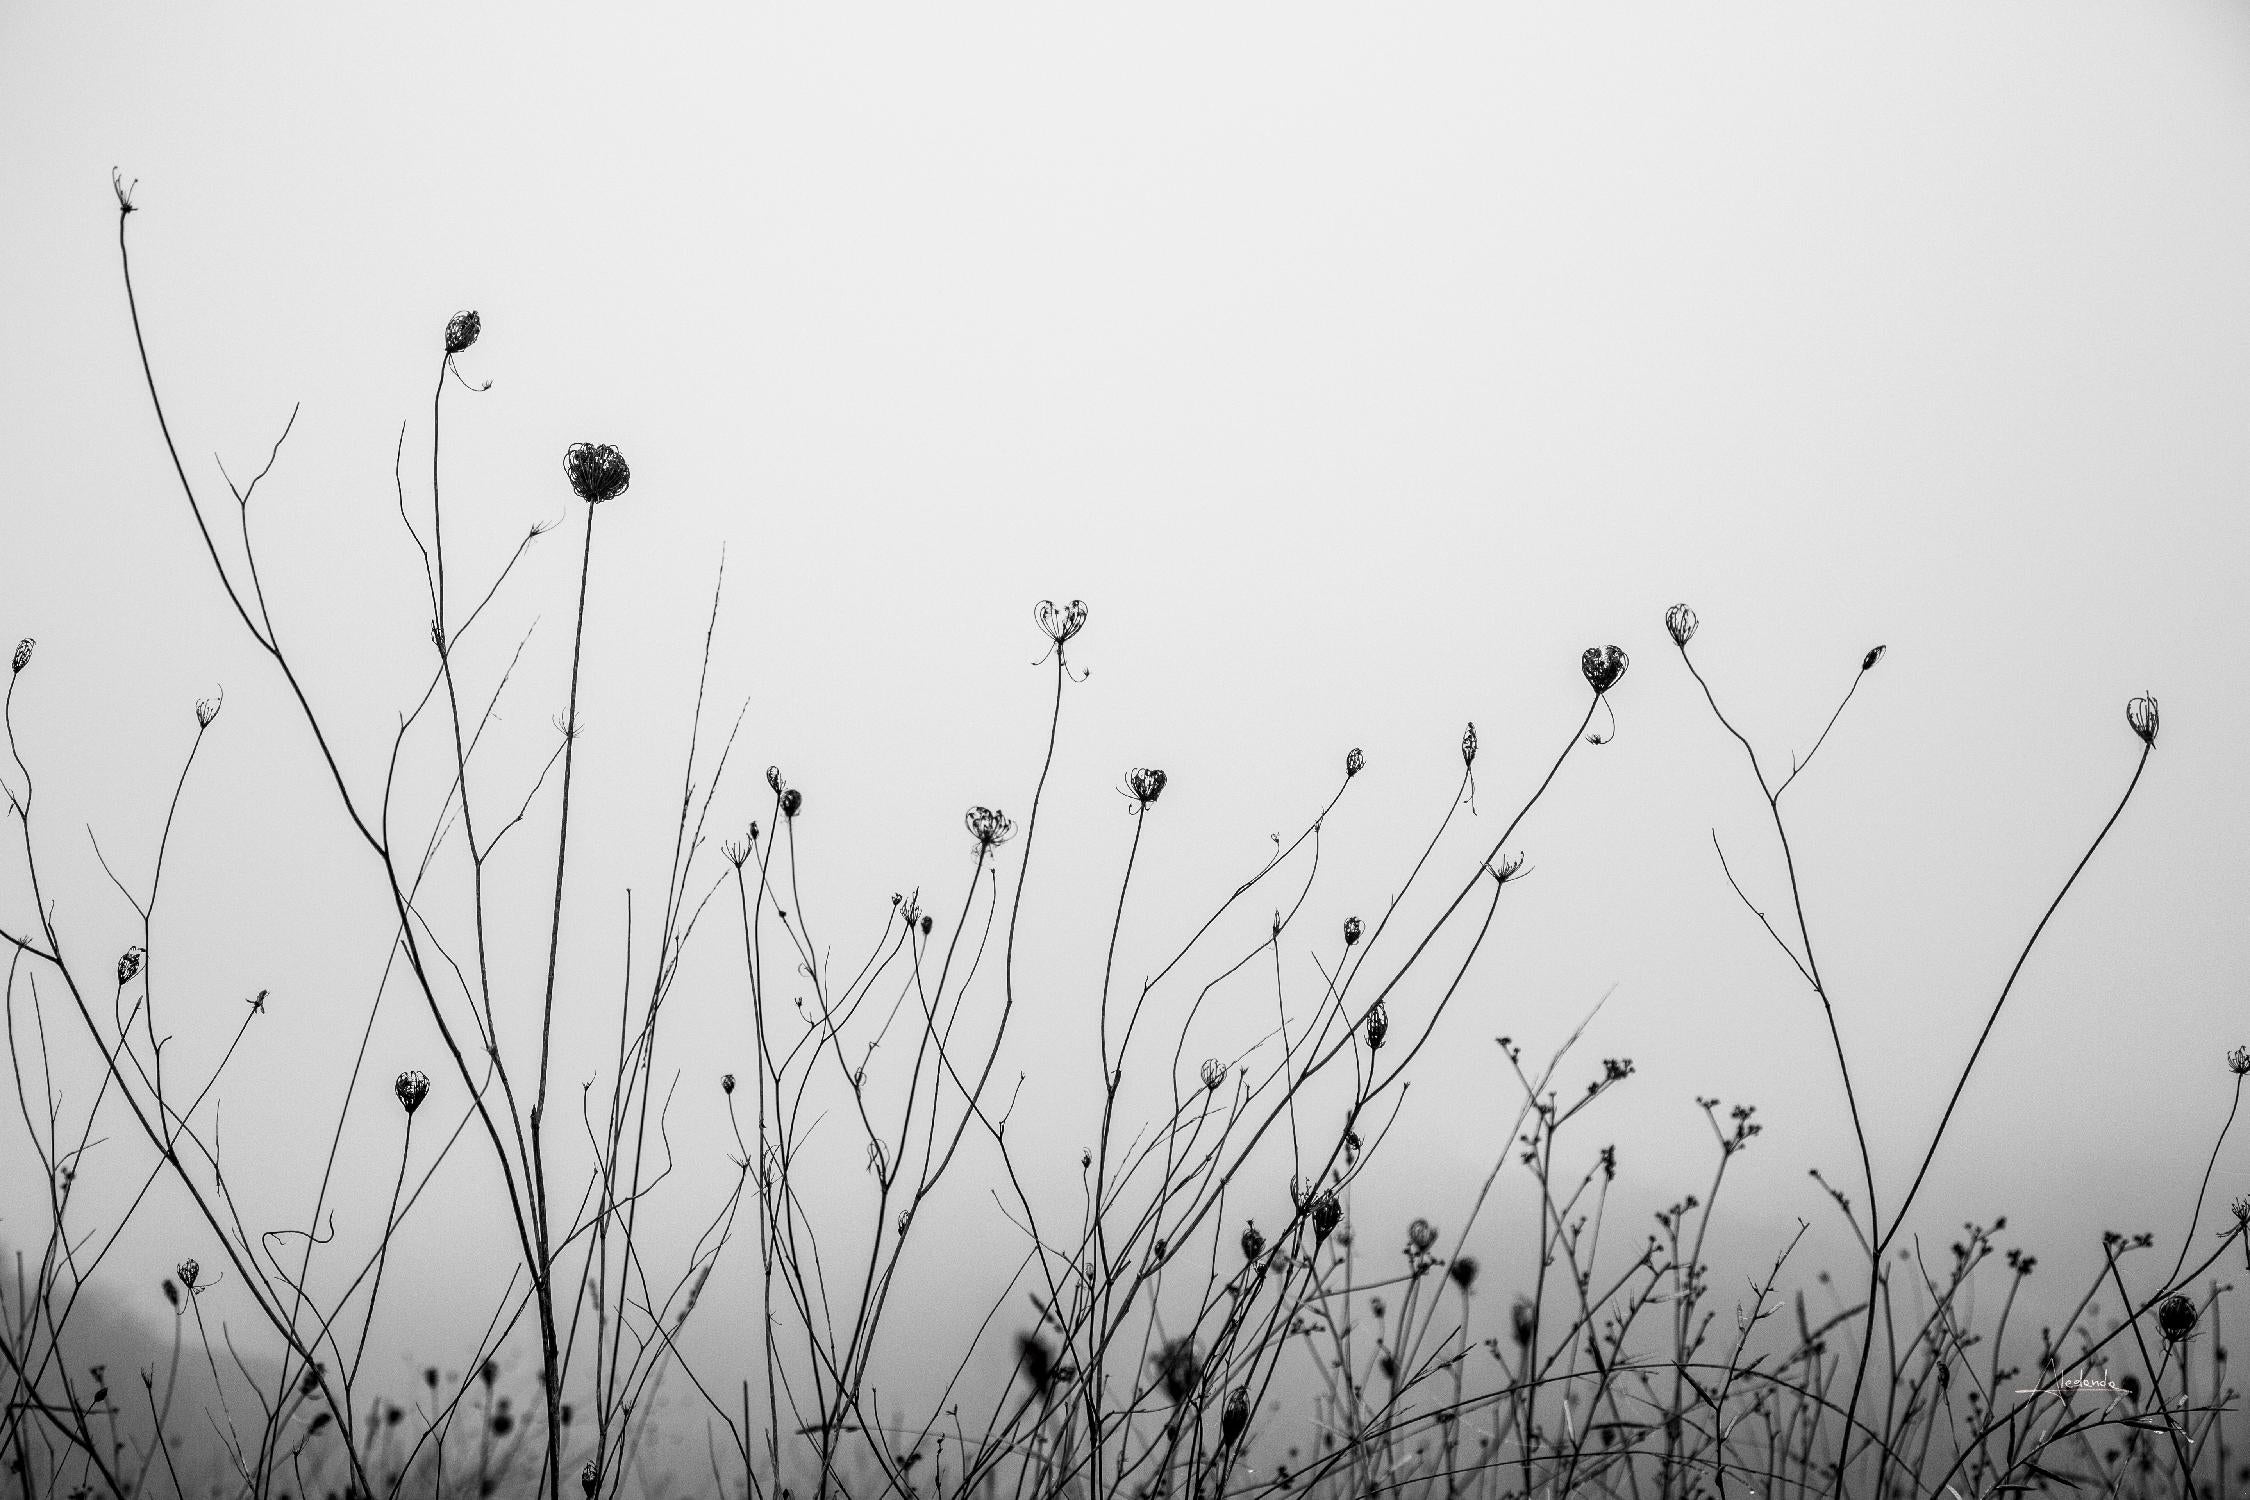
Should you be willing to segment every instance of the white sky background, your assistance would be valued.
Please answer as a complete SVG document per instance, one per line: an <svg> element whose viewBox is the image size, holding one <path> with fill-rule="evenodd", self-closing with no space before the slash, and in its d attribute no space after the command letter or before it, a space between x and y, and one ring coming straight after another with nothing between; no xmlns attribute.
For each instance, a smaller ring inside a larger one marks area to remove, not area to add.
<svg viewBox="0 0 2250 1500"><path fill-rule="evenodd" d="M132 939L80 828L141 869L201 694L228 693L182 815L169 957L187 1052L260 986L276 994L226 1106L240 1157L270 1159L276 1217L301 1199L302 1120L328 1097L380 965L383 931L348 917L378 898L275 679L226 611L156 440L118 281L110 167L139 180L135 262L153 358L195 480L254 469L294 402L304 411L254 514L273 605L363 789L428 643L389 475L401 421L416 483L445 317L475 306L486 328L446 406L448 534L460 576L486 576L531 522L566 518L494 609L544 663L509 721L524 767L549 743L583 517L559 471L569 441L619 443L635 483L598 523L570 934L584 1026L611 1012L624 890L661 887L703 613L726 546L714 699L752 702L718 833L760 811L769 760L807 790L806 851L840 955L873 933L897 888L957 900L968 803L1027 807L1044 721L1033 602L1083 596L1093 608L1065 716L1032 1008L1009 1055L1062 1168L1087 1130L1090 981L1130 826L1112 789L1131 764L1171 771L1147 855L1142 961L1316 809L1355 743L1371 762L1338 818L1306 932L1380 909L1453 786L1462 721L1481 732L1474 855L1543 771L1584 705L1578 651L1613 640L1632 653L1614 744L1581 749L1518 841L1535 864L1417 1090L1368 1220L1456 1219L1514 1103L1491 1036L1548 1049L1614 984L1573 1080L1607 1054L1641 1066L1581 1145L1614 1137L1649 1204L1701 1189L1696 1093L1756 1102L1770 1129L1740 1165L1739 1254L1763 1259L1793 1215L1826 1212L1804 1168L1856 1176L1817 1008L1727 889L1709 847L1716 826L1766 902L1781 898L1755 792L1661 631L1675 599L1703 614L1697 657L1773 760L1809 745L1868 645L1891 647L1792 802L1824 956L1894 1198L2015 951L2132 773L2124 700L2155 691L2165 730L2138 798L2057 919L2003 1020L1920 1216L1933 1242L1996 1212L2059 1264L2111 1226L2177 1236L2245 1039L2245 482L2250 470L2250 23L2237 7L1997 5L1828 8L839 7L600 17L586 8L12 7L0 21L0 424L8 451L0 629L41 638L15 714L47 796L62 915L101 954ZM668 1060L685 1071L674 1140L723 1167L715 1074L748 1058L716 928ZM426 1027L400 1006L370 1067L440 1066ZM2230 1141L2214 1192L2244 1191L2250 1149Z"/></svg>

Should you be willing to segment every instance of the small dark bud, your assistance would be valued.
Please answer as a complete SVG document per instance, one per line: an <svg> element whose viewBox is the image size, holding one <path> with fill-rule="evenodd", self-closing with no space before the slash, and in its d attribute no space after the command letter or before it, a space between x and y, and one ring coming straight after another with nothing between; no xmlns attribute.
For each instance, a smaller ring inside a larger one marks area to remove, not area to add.
<svg viewBox="0 0 2250 1500"><path fill-rule="evenodd" d="M600 1480L599 1469L595 1463L589 1461L584 1467L581 1474L581 1484L584 1494L591 1500L599 1488Z"/></svg>
<svg viewBox="0 0 2250 1500"><path fill-rule="evenodd" d="M730 1095L736 1090L736 1076L730 1072L723 1075L721 1081L723 1093Z"/></svg>
<svg viewBox="0 0 2250 1500"><path fill-rule="evenodd" d="M776 765L769 765L766 774L766 780L774 795L778 798L784 791L787 785L786 780Z"/></svg>
<svg viewBox="0 0 2250 1500"><path fill-rule="evenodd" d="M1209 1058L1202 1063L1200 1069L1200 1079L1207 1091L1214 1092L1224 1083L1227 1075L1227 1067L1216 1058Z"/></svg>
<svg viewBox="0 0 2250 1500"><path fill-rule="evenodd" d="M1347 947L1355 945L1360 941L1364 930L1362 920L1354 916L1346 919L1343 925L1343 936Z"/></svg>
<svg viewBox="0 0 2250 1500"><path fill-rule="evenodd" d="M2250 1075L2250 1046L2239 1046L2227 1054L2227 1063L2230 1071L2238 1076Z"/></svg>
<svg viewBox="0 0 2250 1500"><path fill-rule="evenodd" d="M180 1283L191 1293L195 1290L200 1274L200 1264L195 1258L186 1258L176 1266L176 1272Z"/></svg>
<svg viewBox="0 0 2250 1500"><path fill-rule="evenodd" d="M1127 789L1142 808L1154 803L1162 793L1168 780L1166 772L1160 769L1133 768L1127 775Z"/></svg>
<svg viewBox="0 0 2250 1500"><path fill-rule="evenodd" d="M1878 645L1867 652L1863 659L1861 670L1865 672L1870 670L1880 661L1887 651L1887 645Z"/></svg>
<svg viewBox="0 0 2250 1500"><path fill-rule="evenodd" d="M793 820L801 809L803 800L801 791L793 787L783 792L780 802L780 809L785 818Z"/></svg>
<svg viewBox="0 0 2250 1500"><path fill-rule="evenodd" d="M1229 1395L1224 1406L1221 1418L1221 1446L1231 1446L1240 1438L1247 1425L1249 1417L1249 1399L1246 1387L1238 1386Z"/></svg>
<svg viewBox="0 0 2250 1500"><path fill-rule="evenodd" d="M30 664L36 644L35 638L27 638L21 640L16 647L12 659L12 671L19 674Z"/></svg>
<svg viewBox="0 0 2250 1500"><path fill-rule="evenodd" d="M1309 1215L1315 1231L1316 1245L1325 1241L1336 1229L1342 1218L1342 1211L1340 1203L1332 1191L1320 1195L1311 1206Z"/></svg>
<svg viewBox="0 0 2250 1500"><path fill-rule="evenodd" d="M1265 1238L1252 1220L1247 1226L1239 1239L1244 1258L1248 1261L1255 1261L1263 1251L1266 1243Z"/></svg>
<svg viewBox="0 0 2250 1500"><path fill-rule="evenodd" d="M195 715L199 728L207 728L219 716L223 703L223 694L220 698L202 699L198 700L195 706Z"/></svg>
<svg viewBox="0 0 2250 1500"><path fill-rule="evenodd" d="M618 449L611 445L579 443L571 445L566 454L566 474L575 493L591 505L611 500L625 492L630 485L630 469Z"/></svg>
<svg viewBox="0 0 2250 1500"><path fill-rule="evenodd" d="M1694 611L1684 602L1671 607L1666 613L1665 622L1667 631L1678 647L1684 650L1697 631L1699 622Z"/></svg>
<svg viewBox="0 0 2250 1500"><path fill-rule="evenodd" d="M468 310L456 313L447 323L444 338L445 352L450 356L464 351L476 342L481 332L481 318L476 311Z"/></svg>
<svg viewBox="0 0 2250 1500"><path fill-rule="evenodd" d="M145 950L137 945L129 948L120 956L116 966L117 983L121 987L131 982L141 971L145 957Z"/></svg>
<svg viewBox="0 0 2250 1500"><path fill-rule="evenodd" d="M932 917L926 914L920 918L919 928L924 937L930 936L934 925Z"/></svg>
<svg viewBox="0 0 2250 1500"><path fill-rule="evenodd" d="M163 1293L168 1303L175 1308L180 1306L180 1289L173 1279L165 1278L162 1283Z"/></svg>
<svg viewBox="0 0 2250 1500"><path fill-rule="evenodd" d="M429 1093L430 1081L426 1074L419 1070L410 1069L400 1073L395 1080L394 1091L401 1104L410 1116L417 1111Z"/></svg>
<svg viewBox="0 0 2250 1500"><path fill-rule="evenodd" d="M1528 1296L1518 1296L1511 1308L1511 1337L1519 1348L1528 1346L1535 1331L1534 1305Z"/></svg>
<svg viewBox="0 0 2250 1500"><path fill-rule="evenodd" d="M1345 761L1345 768L1347 779L1354 777L1364 769L1365 759L1363 751L1356 747L1348 751Z"/></svg>
<svg viewBox="0 0 2250 1500"><path fill-rule="evenodd" d="M2173 1295L2160 1306L2157 1317L2159 1331L2166 1342L2175 1344L2185 1339L2191 1334L2199 1320L2199 1310L2193 1300L2184 1295Z"/></svg>
<svg viewBox="0 0 2250 1500"><path fill-rule="evenodd" d="M2126 711L2127 722L2132 731L2148 746L2152 747L2157 736L2159 724L2158 700L2152 695L2142 695L2129 701Z"/></svg>
<svg viewBox="0 0 2250 1500"><path fill-rule="evenodd" d="M1629 664L1626 652L1614 645L1595 648L1589 648L1582 654L1582 672L1597 695L1607 692L1624 674Z"/></svg>
<svg viewBox="0 0 2250 1500"><path fill-rule="evenodd" d="M1435 1243L1438 1236L1437 1228L1427 1219L1418 1217L1410 1224L1408 1232L1408 1249L1416 1256L1426 1255Z"/></svg>
<svg viewBox="0 0 2250 1500"><path fill-rule="evenodd" d="M1464 766L1472 766L1478 750L1478 739L1473 721L1466 726L1459 743Z"/></svg>
<svg viewBox="0 0 2250 1500"><path fill-rule="evenodd" d="M1462 1255L1455 1258L1449 1267L1448 1276L1465 1294L1472 1289L1480 1268L1475 1256Z"/></svg>
<svg viewBox="0 0 2250 1500"><path fill-rule="evenodd" d="M488 1358L483 1363L480 1368L478 1377L488 1390L495 1386L499 1375L499 1369L495 1360Z"/></svg>
<svg viewBox="0 0 2250 1500"><path fill-rule="evenodd" d="M1389 1023L1387 1007L1383 1001L1377 1000L1368 1010L1365 1020L1365 1032L1367 1043L1371 1051L1381 1049L1387 1038Z"/></svg>

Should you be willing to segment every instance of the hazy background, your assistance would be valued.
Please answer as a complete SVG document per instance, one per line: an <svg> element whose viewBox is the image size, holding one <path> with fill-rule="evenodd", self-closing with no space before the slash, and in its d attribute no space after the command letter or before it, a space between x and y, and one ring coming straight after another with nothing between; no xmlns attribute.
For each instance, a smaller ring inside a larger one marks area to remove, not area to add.
<svg viewBox="0 0 2250 1500"><path fill-rule="evenodd" d="M216 1055L249 992L275 993L223 1096L238 1189L278 1225L298 1220L390 930L370 861L347 838L294 708L227 610L156 439L118 279L111 166L138 180L135 261L151 352L194 480L254 470L295 402L303 414L253 513L272 609L364 797L427 659L426 610L391 484L402 422L410 500L427 477L429 401L445 318L474 306L486 329L446 407L448 536L459 578L486 578L531 523L562 519L495 606L486 670L539 621L505 729L526 777L552 742L582 520L558 466L572 440L620 444L635 483L598 523L569 931L571 1024L597 1040L614 1016L628 886L645 933L667 861L701 630L724 546L714 699L751 702L718 834L761 812L769 761L806 789L807 903L844 956L873 939L896 889L949 909L967 869L963 806L1027 807L1045 721L1035 600L1089 601L1057 767L1026 1009L1009 1056L1066 1184L1088 1131L1091 984L1130 825L1114 788L1128 765L1166 767L1129 974L1296 831L1361 744L1370 766L1335 821L1306 932L1381 909L1455 785L1462 722L1483 740L1468 863L1545 769L1584 705L1578 651L1611 640L1632 652L1614 743L1582 750L1518 840L1533 862L1355 1214L1456 1223L1517 1102L1492 1036L1544 1053L1613 985L1580 1067L1628 1054L1640 1069L1582 1141L1618 1140L1632 1215L1700 1187L1711 1158L1693 1096L1755 1102L1769 1131L1739 1164L1720 1255L1760 1262L1823 1203L1805 1169L1856 1174L1818 1008L1725 885L1711 829L1765 903L1782 896L1755 789L1662 634L1674 600L1702 612L1698 658L1773 762L1810 745L1867 646L1891 648L1793 801L1814 924L1894 1200L2016 950L2132 773L2125 699L2153 690L2166 717L2147 780L2026 971L1918 1213L1931 1244L1994 1214L2074 1286L2105 1226L2178 1238L2250 1027L2245 1011L2245 486L2250 460L2250 17L2238 5L1987 6L922 8L6 7L0 14L0 631L41 640L14 707L59 920L88 954L134 940L84 834L143 880L199 695L228 695L182 807L157 946L182 1060ZM506 1274L465 1254L501 1222L477 1155L402 1246L390 1361L444 1363ZM728 1178L716 1074L749 1056L729 934L714 927L670 1024L682 1223ZM378 1027L352 1213L377 1216L397 1144L383 1079L419 1064L459 1108L426 1021L394 994ZM155 1281L200 1232L170 1204L113 1266L117 1295L164 1327ZM713 1282L709 1348L739 1347L747 1258ZM1533 1229L1497 1214L1477 1247L1513 1281ZM959 1230L1019 1249L964 1179ZM551 858L551 823L524 829L517 901ZM2214 1207L2249 1185L2250 1145L2221 1154ZM142 1159L120 1134L96 1178L124 1183ZM5 921L25 926L29 899L11 863Z"/></svg>

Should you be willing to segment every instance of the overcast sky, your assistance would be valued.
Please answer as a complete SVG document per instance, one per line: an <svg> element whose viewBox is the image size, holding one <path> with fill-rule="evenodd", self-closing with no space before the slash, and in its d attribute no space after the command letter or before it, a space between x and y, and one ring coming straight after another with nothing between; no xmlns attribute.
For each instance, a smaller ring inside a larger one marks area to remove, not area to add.
<svg viewBox="0 0 2250 1500"><path fill-rule="evenodd" d="M1814 922L1871 1107L1879 1173L1896 1194L2015 952L2133 773L2125 700L2158 694L2164 732L2137 799L2059 916L2004 1018L1923 1212L1933 1235L1998 1212L2058 1260L2108 1226L2177 1234L2246 1039L2250 577L2250 14L2230 4L2042 4L1979 5L870 7L10 6L0 13L0 630L41 640L16 723L48 794L61 916L99 953L131 939L82 829L142 869L201 695L227 693L182 823L176 948L217 1015L269 984L277 1001L228 1107L243 1159L274 1152L275 1213L296 1201L295 1081L338 1069L381 967L380 900L277 680L229 616L156 439L118 280L111 167L138 181L135 262L151 351L194 479L255 469L295 404L303 410L255 514L273 605L364 789L427 641L390 466L426 473L429 397L445 318L473 306L486 329L447 405L448 538L465 576L487 576L532 522L563 520L496 607L545 664L511 723L532 766L551 732L582 518L559 472L568 442L618 443L635 483L601 518L592 583L580 867L571 927L589 1016L617 989L624 891L660 889L704 615L725 548L714 696L750 705L722 834L757 810L769 761L806 788L810 859L830 928L873 936L894 889L959 890L965 805L1027 806L1044 724L1035 600L1088 600L1059 761L1044 986L1011 1056L1075 1157L1091 949L1132 828L1113 789L1129 765L1166 767L1147 945L1220 897L1326 797L1351 745L1371 762L1336 825L1316 921L1379 908L1447 802L1464 720L1480 726L1477 845L1536 781L1582 711L1581 648L1614 641L1632 654L1613 743L1583 749L1520 839L1537 870L1410 1106L1384 1211L1456 1214L1513 1109L1492 1036L1547 1050L1612 985L1587 1053L1638 1060L1609 1127L1652 1204L1694 1189L1698 1093L1761 1106L1739 1253L1763 1259L1790 1218L1825 1211L1804 1169L1853 1169L1818 1008L1724 884L1713 829L1765 904L1783 899L1757 793L1662 633L1668 604L1700 610L1699 661L1773 761L1809 747L1868 646L1891 648L1793 799ZM738 1001L717 962L677 1019L685 1145L725 1169L712 1074L744 1049ZM374 1073L436 1063L405 1009L379 1035ZM2221 1156L2219 1200L2250 1185L2250 1145Z"/></svg>

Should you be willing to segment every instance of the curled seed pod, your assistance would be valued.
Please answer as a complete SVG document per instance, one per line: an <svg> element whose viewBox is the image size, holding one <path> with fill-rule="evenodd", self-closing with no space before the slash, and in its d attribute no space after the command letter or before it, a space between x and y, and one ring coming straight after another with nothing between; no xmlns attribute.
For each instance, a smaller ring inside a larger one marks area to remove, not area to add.
<svg viewBox="0 0 2250 1500"><path fill-rule="evenodd" d="M35 638L26 637L19 641L12 656L12 672L19 674L26 668L31 660L36 644Z"/></svg>
<svg viewBox="0 0 2250 1500"><path fill-rule="evenodd" d="M2199 1319L2199 1310L2193 1300L2184 1295L2174 1295L2161 1304L2157 1317L2159 1331L2166 1342L2175 1344L2187 1338L2193 1331Z"/></svg>
<svg viewBox="0 0 2250 1500"><path fill-rule="evenodd" d="M1865 672L1870 670L1880 661L1887 651L1887 645L1877 645L1869 650L1863 658L1861 671Z"/></svg>
<svg viewBox="0 0 2250 1500"><path fill-rule="evenodd" d="M1588 649L1582 655L1582 672L1597 695L1605 693L1624 675L1630 661L1622 649L1614 645Z"/></svg>
<svg viewBox="0 0 2250 1500"><path fill-rule="evenodd" d="M1408 1247L1414 1255L1425 1255L1436 1242L1438 1232L1435 1226L1426 1218L1417 1217L1410 1225L1408 1231Z"/></svg>
<svg viewBox="0 0 2250 1500"><path fill-rule="evenodd" d="M1254 1222L1250 1220L1240 1238L1240 1244L1244 1257L1248 1261L1255 1261L1263 1251L1266 1243L1265 1238Z"/></svg>
<svg viewBox="0 0 2250 1500"><path fill-rule="evenodd" d="M199 699L195 706L195 715L199 728L207 728L218 717L223 705L223 695L217 698Z"/></svg>
<svg viewBox="0 0 2250 1500"><path fill-rule="evenodd" d="M1667 631L1678 647L1684 649L1696 633L1699 623L1696 613L1685 603L1677 603L1666 612L1665 621Z"/></svg>
<svg viewBox="0 0 2250 1500"><path fill-rule="evenodd" d="M117 985L123 986L131 982L141 971L145 957L145 950L137 945L128 948L120 957L116 966Z"/></svg>
<svg viewBox="0 0 2250 1500"><path fill-rule="evenodd" d="M1453 1260L1448 1270L1449 1278L1466 1294L1472 1289L1480 1269L1478 1260L1474 1256L1460 1255Z"/></svg>
<svg viewBox="0 0 2250 1500"><path fill-rule="evenodd" d="M1355 916L1346 919L1343 925L1343 936L1347 947L1355 945L1361 940L1364 929L1361 919Z"/></svg>
<svg viewBox="0 0 2250 1500"><path fill-rule="evenodd" d="M1342 1218L1341 1204L1333 1192L1324 1192L1312 1203L1309 1215L1315 1231L1316 1245L1327 1240L1336 1230Z"/></svg>
<svg viewBox="0 0 2250 1500"><path fill-rule="evenodd" d="M429 1077L420 1070L408 1069L399 1074L394 1083L394 1092L409 1116L415 1113L427 1097L431 1087Z"/></svg>
<svg viewBox="0 0 2250 1500"><path fill-rule="evenodd" d="M1160 769L1134 768L1127 775L1127 788L1129 793L1142 808L1153 804L1163 792L1168 780L1166 772Z"/></svg>
<svg viewBox="0 0 2250 1500"><path fill-rule="evenodd" d="M786 819L793 820L800 812L803 801L802 792L792 786L782 793L780 801L780 810Z"/></svg>
<svg viewBox="0 0 2250 1500"><path fill-rule="evenodd" d="M1357 746L1348 751L1345 760L1345 770L1347 779L1354 777L1364 769L1365 759L1363 751Z"/></svg>
<svg viewBox="0 0 2250 1500"><path fill-rule="evenodd" d="M1246 1386L1238 1386L1230 1393L1223 1407L1221 1419L1221 1446L1233 1446L1242 1435L1249 1420L1249 1398Z"/></svg>
<svg viewBox="0 0 2250 1500"><path fill-rule="evenodd" d="M1059 608L1050 600L1043 600L1035 607L1034 616L1038 627L1059 647L1081 631L1088 617L1088 608L1083 600L1074 600L1065 607Z"/></svg>
<svg viewBox="0 0 2250 1500"><path fill-rule="evenodd" d="M1380 1050L1386 1041L1390 1022L1386 1004L1378 999L1368 1010L1365 1020L1365 1035L1370 1050Z"/></svg>
<svg viewBox="0 0 2250 1500"><path fill-rule="evenodd" d="M972 806L964 815L964 825L974 841L980 854L987 852L994 846L1005 841L1012 836L1014 825L1001 811L981 806Z"/></svg>
<svg viewBox="0 0 2250 1500"><path fill-rule="evenodd" d="M481 332L481 317L475 310L464 310L456 313L447 323L444 338L445 353L454 355L464 351L476 342Z"/></svg>
<svg viewBox="0 0 2250 1500"><path fill-rule="evenodd" d="M1465 766L1472 766L1478 750L1478 739L1474 725L1471 721L1465 728L1460 741L1460 750Z"/></svg>
<svg viewBox="0 0 2250 1500"><path fill-rule="evenodd" d="M1208 1058L1201 1064L1199 1072L1201 1081L1207 1091L1214 1092L1224 1084L1228 1069L1218 1058Z"/></svg>
<svg viewBox="0 0 2250 1500"><path fill-rule="evenodd" d="M200 1266L198 1261L192 1257L182 1260L175 1269L180 1283L191 1293L195 1290L200 1274Z"/></svg>
<svg viewBox="0 0 2250 1500"><path fill-rule="evenodd" d="M736 1075L730 1072L722 1075L721 1083L723 1093L730 1095L734 1092L737 1084Z"/></svg>
<svg viewBox="0 0 2250 1500"><path fill-rule="evenodd" d="M2157 699L2152 695L2144 695L2133 698L2127 705L2126 716L2130 729L2148 746L2153 747L2159 729L2159 712Z"/></svg>
<svg viewBox="0 0 2250 1500"><path fill-rule="evenodd" d="M592 505L611 500L625 492L630 484L630 469L618 449L612 445L576 443L566 451L566 474L575 493Z"/></svg>
<svg viewBox="0 0 2250 1500"><path fill-rule="evenodd" d="M787 784L786 780L776 765L769 765L766 772L766 779L774 795L778 798L786 790Z"/></svg>

